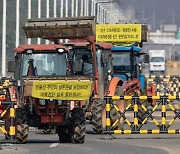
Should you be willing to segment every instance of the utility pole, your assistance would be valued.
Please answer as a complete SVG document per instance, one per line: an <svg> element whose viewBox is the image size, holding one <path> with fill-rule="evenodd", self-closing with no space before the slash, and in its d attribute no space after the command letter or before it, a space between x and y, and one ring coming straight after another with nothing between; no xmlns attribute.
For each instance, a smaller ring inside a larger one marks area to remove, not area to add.
<svg viewBox="0 0 180 154"><path fill-rule="evenodd" d="M76 0L76 4L75 15L77 18L78 14L78 0Z"/></svg>
<svg viewBox="0 0 180 154"><path fill-rule="evenodd" d="M65 7L66 12L65 13L65 17L68 17L68 0L66 0Z"/></svg>
<svg viewBox="0 0 180 154"><path fill-rule="evenodd" d="M41 18L41 0L38 0L38 18ZM41 39L39 37L37 40L37 44L40 44L41 43Z"/></svg>
<svg viewBox="0 0 180 154"><path fill-rule="evenodd" d="M74 14L74 0L72 0L71 4L72 2L71 7L71 15L73 18Z"/></svg>
<svg viewBox="0 0 180 154"><path fill-rule="evenodd" d="M80 16L83 16L84 14L84 0L81 0L81 11Z"/></svg>
<svg viewBox="0 0 180 154"><path fill-rule="evenodd" d="M16 0L16 47L20 46L19 45L19 0Z"/></svg>
<svg viewBox="0 0 180 154"><path fill-rule="evenodd" d="M2 30L2 77L6 77L6 0L3 0L3 23L2 27L3 25Z"/></svg>
<svg viewBox="0 0 180 154"><path fill-rule="evenodd" d="M49 0L46 0L46 18L49 18ZM45 40L45 43L48 44L49 44L49 40Z"/></svg>
<svg viewBox="0 0 180 154"><path fill-rule="evenodd" d="M65 16L63 15L64 7L64 2L65 1L61 0L60 9L60 17L61 17Z"/></svg>
<svg viewBox="0 0 180 154"><path fill-rule="evenodd" d="M57 17L57 8L56 10L57 6L57 2L58 1L54 0L54 10L53 8L54 12L54 17Z"/></svg>
<svg viewBox="0 0 180 154"><path fill-rule="evenodd" d="M28 0L28 19L32 18L31 17L31 0ZM31 38L28 38L28 44L31 44Z"/></svg>

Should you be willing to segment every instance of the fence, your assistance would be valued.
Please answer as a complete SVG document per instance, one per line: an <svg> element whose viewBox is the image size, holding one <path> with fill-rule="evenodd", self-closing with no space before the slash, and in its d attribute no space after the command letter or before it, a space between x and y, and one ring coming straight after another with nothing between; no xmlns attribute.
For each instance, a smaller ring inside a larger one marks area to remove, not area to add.
<svg viewBox="0 0 180 154"><path fill-rule="evenodd" d="M180 111L175 109L170 101L175 100L179 100L180 98L179 96L168 96L119 96L115 96L109 97L111 96L105 96L106 104L106 129L105 134L180 134L180 129L169 129L170 127L178 117L180 120ZM119 107L113 102L118 100L132 100L131 104L130 104L126 107L124 111L121 112L118 108ZM125 123L130 127L130 129L114 130L113 131L113 126L115 126L121 118L123 118ZM115 122L111 125L111 121L110 116L111 107L115 108L119 115ZM156 126L156 129L142 129L142 128L147 122L150 117ZM143 104L144 100L157 100L156 105L155 105L150 109L148 108ZM146 114L146 116L140 124L138 121L138 114L140 106L144 110L144 114ZM157 109L161 104L161 124L153 115L153 114ZM134 112L133 122L129 121L125 114L132 106L133 108L133 114ZM167 122L166 115L167 107L174 113L174 115L170 120L168 124Z"/></svg>

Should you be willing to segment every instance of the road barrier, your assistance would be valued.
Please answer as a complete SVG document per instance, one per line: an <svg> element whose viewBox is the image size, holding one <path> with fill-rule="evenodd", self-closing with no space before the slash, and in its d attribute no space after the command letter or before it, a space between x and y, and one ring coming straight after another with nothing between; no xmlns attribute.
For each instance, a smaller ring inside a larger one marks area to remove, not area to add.
<svg viewBox="0 0 180 154"><path fill-rule="evenodd" d="M180 120L180 111L176 110L171 103L171 100L179 100L180 98L179 96L172 96L168 95L170 96L111 96L106 96L104 97L106 102L106 131L103 132L106 134L180 134L180 129L169 129L176 119L179 118ZM132 100L131 105L130 103L122 113L114 102L119 100ZM123 117L124 120L130 128L131 129L113 130L113 126L117 124ZM110 111L112 106L115 108L119 115L118 119L111 125L110 115ZM157 129L142 129L143 125L145 125L149 118L151 118ZM152 109L147 109L143 103L144 100L157 100L156 105L153 106ZM140 106L144 110L144 114L146 114L146 116L142 122L143 123L138 123L138 112ZM157 109L161 104L161 122L160 124L156 118L152 115ZM133 110L132 112L134 113L133 122L129 122L131 121L125 116L125 114L133 105ZM173 118L172 119L171 118L169 123L167 123L166 116L166 110L168 106L174 114Z"/></svg>
<svg viewBox="0 0 180 154"><path fill-rule="evenodd" d="M180 96L180 76L170 76L164 75L158 76L153 75L149 76L146 76L147 84L147 85L151 85L153 82L156 86L156 95L158 95L162 96L167 95Z"/></svg>
<svg viewBox="0 0 180 154"><path fill-rule="evenodd" d="M5 139L8 141L13 142L15 141L15 109L14 107L16 103L14 102L0 102L0 105L5 106L6 109L0 114L0 119L4 120L5 124L5 126L7 126L9 127L5 129L1 124L0 126L0 132L1 132L5 135ZM8 119L5 118L8 116Z"/></svg>

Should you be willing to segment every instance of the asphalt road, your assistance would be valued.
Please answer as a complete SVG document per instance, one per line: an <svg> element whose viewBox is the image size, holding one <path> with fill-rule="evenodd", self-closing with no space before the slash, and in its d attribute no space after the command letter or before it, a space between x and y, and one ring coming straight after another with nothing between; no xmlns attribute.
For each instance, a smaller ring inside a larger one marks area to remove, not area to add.
<svg viewBox="0 0 180 154"><path fill-rule="evenodd" d="M180 134L169 135L171 134L163 134L153 135L149 134L145 135L113 135L115 138L111 140L107 140L108 135L97 135L92 133L91 125L87 124L87 129L86 140L84 144L78 144L62 143L64 144L58 142L58 135L47 135L43 134L41 130L38 130L32 127L29 134L28 143L23 145L18 144L11 146L3 146L3 150L0 150L0 154L57 154L179 154L180 148ZM180 120L178 119L174 124L172 129L177 128L175 129L180 129ZM153 123L150 119L145 126L149 128L153 128ZM154 114L155 117L160 119L160 113L158 114ZM0 134L0 139L2 139L2 134Z"/></svg>

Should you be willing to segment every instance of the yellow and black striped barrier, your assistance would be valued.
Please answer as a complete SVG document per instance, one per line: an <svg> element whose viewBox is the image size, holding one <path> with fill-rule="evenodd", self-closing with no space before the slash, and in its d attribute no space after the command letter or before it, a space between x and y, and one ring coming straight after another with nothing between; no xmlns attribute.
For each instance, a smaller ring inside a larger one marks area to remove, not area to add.
<svg viewBox="0 0 180 154"><path fill-rule="evenodd" d="M173 96L169 95L167 96L105 96L104 98L106 102L106 131L104 131L104 134L180 134L180 129L169 129L171 125L172 125L177 118L180 119L180 111L176 110L170 102L172 100L180 100L180 96ZM113 102L118 100L132 100L132 103L127 106L124 110L125 111L120 111L115 103ZM122 117L126 123L130 128L131 129L113 130L113 127ZM111 124L110 115L110 106L113 106L119 114L118 118L115 122ZM145 107L143 103L144 100L149 100L147 99L156 100L157 102L155 106L154 106L150 109ZM145 125L149 118L151 118L156 127L156 129L142 129L143 125ZM160 123L154 118L153 114L157 109L161 104L161 123ZM132 111L134 114L133 118L133 122L130 122L126 117L125 113L129 110L132 105L133 107L133 111ZM168 106L174 114L173 118L171 119L169 123L167 123L166 115L167 107ZM138 119L138 114L140 106L144 110L144 114L146 114L146 116L141 123Z"/></svg>
<svg viewBox="0 0 180 154"><path fill-rule="evenodd" d="M2 132L5 136L5 137L9 143L9 141L11 142L15 142L15 109L14 107L16 103L14 102L1 102L0 105L2 105L7 106L5 110L0 114L0 118L3 119L4 119L5 123L5 126L8 126L8 130L5 129L3 125L2 127L0 124L0 132ZM8 122L5 118L5 115L8 114Z"/></svg>
<svg viewBox="0 0 180 154"><path fill-rule="evenodd" d="M172 76L164 75L158 76L153 75L149 76L146 76L147 85L155 84L156 88L156 95L158 95L162 96L167 95L180 96L180 76Z"/></svg>

